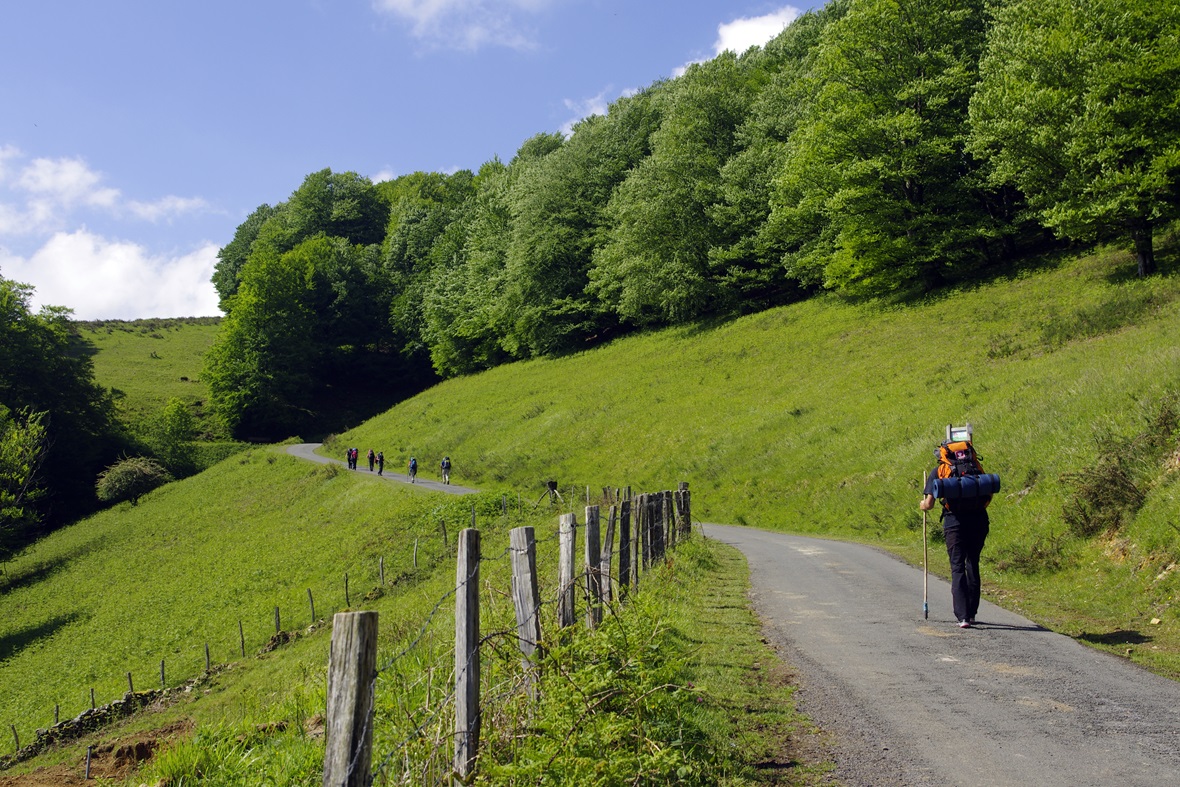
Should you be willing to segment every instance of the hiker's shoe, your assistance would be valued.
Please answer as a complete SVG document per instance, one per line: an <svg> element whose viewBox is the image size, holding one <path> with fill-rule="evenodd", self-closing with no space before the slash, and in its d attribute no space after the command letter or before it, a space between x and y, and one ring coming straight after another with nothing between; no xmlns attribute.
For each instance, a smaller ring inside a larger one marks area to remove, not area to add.
<svg viewBox="0 0 1180 787"><path fill-rule="evenodd" d="M967 619L967 623L971 626L975 626L977 623L975 618L973 617Z"/></svg>
<svg viewBox="0 0 1180 787"><path fill-rule="evenodd" d="M963 629L970 628L972 624L969 620L960 620L958 623L958 627Z"/></svg>

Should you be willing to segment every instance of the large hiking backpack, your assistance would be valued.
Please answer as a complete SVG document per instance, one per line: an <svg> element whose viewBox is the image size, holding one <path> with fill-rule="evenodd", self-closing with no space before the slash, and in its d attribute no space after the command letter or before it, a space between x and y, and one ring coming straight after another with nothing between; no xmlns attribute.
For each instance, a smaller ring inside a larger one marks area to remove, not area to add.
<svg viewBox="0 0 1180 787"><path fill-rule="evenodd" d="M999 491L999 476L984 473L979 457L969 439L945 440L934 453L938 461L936 479L934 485L934 495L939 498L945 509L953 513L969 513L982 511L989 505L993 494Z"/></svg>

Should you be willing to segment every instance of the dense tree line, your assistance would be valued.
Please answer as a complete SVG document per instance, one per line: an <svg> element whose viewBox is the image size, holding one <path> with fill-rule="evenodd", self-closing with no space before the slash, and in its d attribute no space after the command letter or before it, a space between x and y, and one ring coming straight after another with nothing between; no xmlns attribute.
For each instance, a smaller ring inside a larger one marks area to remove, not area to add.
<svg viewBox="0 0 1180 787"><path fill-rule="evenodd" d="M822 9L803 16L763 47L719 56L613 103L606 114L585 119L567 136L542 133L525 141L511 161L490 160L476 172L416 173L376 185L353 173L314 172L284 204L259 206L220 253L214 281L227 315L207 367L214 405L238 435L279 437L294 432L341 379L387 388L421 381L424 367L446 377L517 359L576 350L629 330L761 309L827 290L858 296L908 297L988 273L1051 236L1083 240L1122 235L1136 251L1141 276L1154 270L1153 233L1177 217L1180 163L1180 11L1175 3L1147 4L1132 0L832 0Z"/></svg>
<svg viewBox="0 0 1180 787"><path fill-rule="evenodd" d="M88 512L98 505L94 490L95 477L127 444L116 421L110 392L95 383L90 356L92 348L82 339L66 308L47 307L35 314L30 308L31 287L0 277L0 554L47 528Z"/></svg>

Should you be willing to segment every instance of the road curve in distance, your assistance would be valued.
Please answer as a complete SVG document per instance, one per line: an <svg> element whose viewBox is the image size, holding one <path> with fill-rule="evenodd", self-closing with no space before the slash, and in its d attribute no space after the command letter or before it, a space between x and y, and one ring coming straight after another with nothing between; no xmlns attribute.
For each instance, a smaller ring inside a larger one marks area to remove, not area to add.
<svg viewBox="0 0 1180 787"><path fill-rule="evenodd" d="M301 443L287 446L287 453L296 457L322 464L335 464L347 467L346 461L323 456L314 452L323 444L319 443ZM454 495L476 494L478 490L453 484L443 484L439 481L429 480L419 476L412 486ZM368 471L366 456L361 456L356 473L370 474L375 478L396 483L410 484L410 479L407 474L391 471L388 461L382 475L378 476L376 471Z"/></svg>

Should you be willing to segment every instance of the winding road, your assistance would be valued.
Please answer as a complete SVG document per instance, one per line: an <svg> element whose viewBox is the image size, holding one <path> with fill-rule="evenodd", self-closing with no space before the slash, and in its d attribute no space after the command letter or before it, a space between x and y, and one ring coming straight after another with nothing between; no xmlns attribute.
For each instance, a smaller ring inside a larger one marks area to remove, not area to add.
<svg viewBox="0 0 1180 787"><path fill-rule="evenodd" d="M922 572L881 551L866 546L729 526L705 525L705 535L738 548L750 566L753 600L767 636L799 675L798 707L832 736L837 778L848 785L1025 785L1075 787L1086 785L1152 786L1180 784L1180 685L1111 655L1093 650L984 600L975 629L957 629L947 582L930 576L928 621L922 618ZM946 555L932 549L931 562Z"/></svg>
<svg viewBox="0 0 1180 787"><path fill-rule="evenodd" d="M837 779L846 785L995 787L1035 785L1039 787L1155 787L1180 784L1180 684L1054 633L984 600L976 628L961 631L955 624L948 583L932 575L929 580L929 620L922 619L922 572L885 552L861 545L724 525L704 525L705 534L742 551L750 567L753 602L769 640L798 674L797 706L830 736ZM314 453L318 443L288 446L289 454L318 463L346 463ZM478 490L419 478L416 487L452 494L469 494ZM409 483L405 473L385 472L383 481ZM931 560L943 559L941 551L932 550Z"/></svg>
<svg viewBox="0 0 1180 787"><path fill-rule="evenodd" d="M319 443L302 443L287 446L287 453L293 456L321 464L334 464L347 467L347 461L323 456L314 452L323 444ZM478 490L453 484L444 484L438 481L425 479L419 475L414 482L414 486L455 495L475 494ZM408 474L390 471L388 462L382 475L377 476L377 471L368 471L366 458L363 454L358 463L357 473L371 473L375 477L391 482L411 484Z"/></svg>

